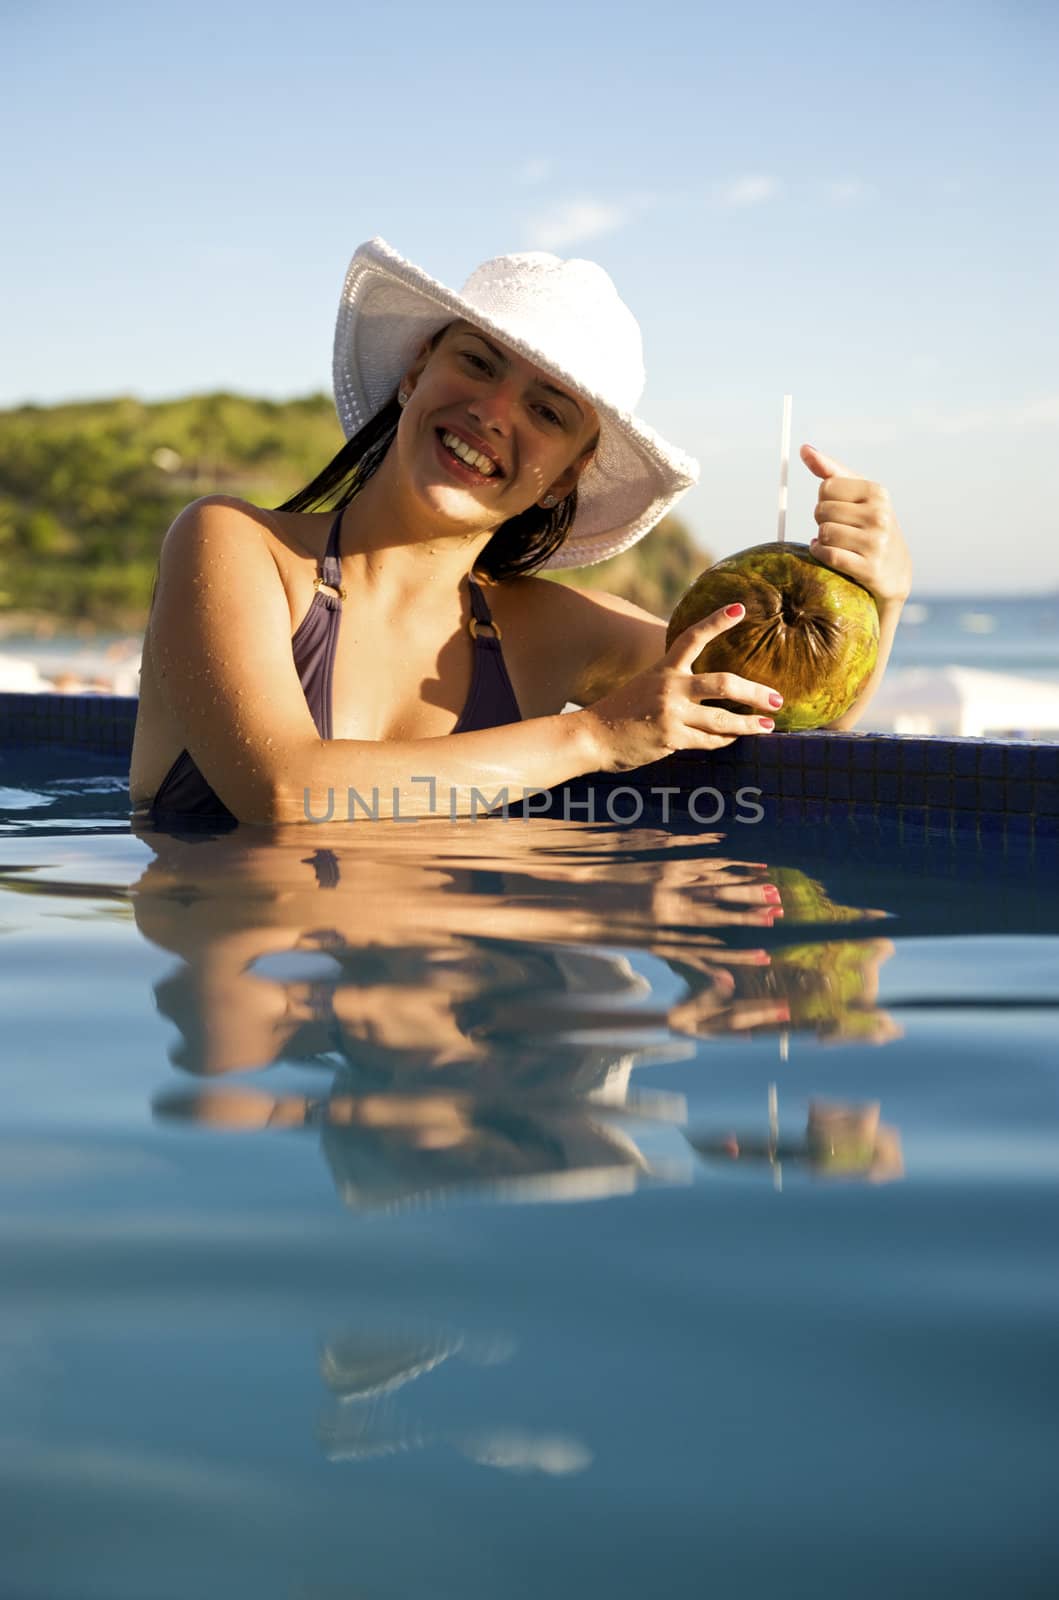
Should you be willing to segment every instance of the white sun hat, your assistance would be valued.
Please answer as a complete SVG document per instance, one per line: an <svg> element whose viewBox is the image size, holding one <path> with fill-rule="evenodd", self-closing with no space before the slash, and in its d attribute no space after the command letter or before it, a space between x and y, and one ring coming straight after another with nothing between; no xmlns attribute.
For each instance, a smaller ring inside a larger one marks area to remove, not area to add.
<svg viewBox="0 0 1059 1600"><path fill-rule="evenodd" d="M451 321L464 320L475 325L591 403L600 418L599 444L577 483L577 511L563 544L543 566L561 568L592 565L631 547L651 529L699 477L698 463L670 444L634 415L645 380L640 328L603 267L583 259L564 260L545 251L498 256L475 269L459 294L443 287L376 237L356 250L345 278L336 325L333 368L336 408L347 439L353 436L387 403L424 342Z"/></svg>

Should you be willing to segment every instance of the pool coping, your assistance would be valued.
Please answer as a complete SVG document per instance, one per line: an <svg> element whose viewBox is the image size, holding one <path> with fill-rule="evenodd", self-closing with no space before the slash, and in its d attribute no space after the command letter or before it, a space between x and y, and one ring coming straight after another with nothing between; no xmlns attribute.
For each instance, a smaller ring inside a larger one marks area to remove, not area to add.
<svg viewBox="0 0 1059 1600"><path fill-rule="evenodd" d="M1059 836L1059 742L1045 742L816 731L739 740L727 748L709 753L680 752L627 774L588 774L554 791L554 813L595 821L585 809L590 797L601 821L636 821L614 797L621 790L640 795L652 815L673 810L705 826L764 800L777 820L825 822L855 811L899 815L908 826L945 829L973 825L981 832L1028 831L1042 837ZM133 696L0 693L0 750L60 747L126 760L131 751L138 700ZM722 801L721 815L711 816Z"/></svg>

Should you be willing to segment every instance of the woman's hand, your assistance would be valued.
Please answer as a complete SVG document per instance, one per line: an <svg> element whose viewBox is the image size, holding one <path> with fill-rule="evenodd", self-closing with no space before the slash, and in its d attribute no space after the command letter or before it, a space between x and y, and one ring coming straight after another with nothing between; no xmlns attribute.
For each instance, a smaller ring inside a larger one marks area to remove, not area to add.
<svg viewBox="0 0 1059 1600"><path fill-rule="evenodd" d="M711 640L738 624L746 613L742 604L722 608L680 634L659 661L576 715L586 719L598 751L600 770L617 772L636 769L679 750L714 750L731 744L737 736L770 732L775 723L771 714L782 704L782 696L771 688L730 673L692 673L692 663ZM759 714L740 715L715 705L702 705L703 700L724 700L758 708Z"/></svg>
<svg viewBox="0 0 1059 1600"><path fill-rule="evenodd" d="M801 446L801 460L821 481L815 515L819 533L811 545L815 558L866 587L880 606L888 604L902 605L910 593L912 574L910 555L888 495L881 485L865 480L810 445Z"/></svg>

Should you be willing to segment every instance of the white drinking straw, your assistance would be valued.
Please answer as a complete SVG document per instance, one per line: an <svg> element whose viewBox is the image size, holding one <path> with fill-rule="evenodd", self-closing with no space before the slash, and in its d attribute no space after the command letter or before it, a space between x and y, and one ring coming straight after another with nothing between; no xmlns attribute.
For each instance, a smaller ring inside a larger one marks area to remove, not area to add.
<svg viewBox="0 0 1059 1600"><path fill-rule="evenodd" d="M769 1082L768 1089L769 1142L769 1157L773 1170L774 1189L778 1192L782 1192L782 1163L777 1158L779 1141L778 1090L775 1082Z"/></svg>
<svg viewBox="0 0 1059 1600"><path fill-rule="evenodd" d="M783 411L781 441L780 477L778 508L778 542L784 542L788 496L788 481L790 450L792 395L785 395L783 401Z"/></svg>

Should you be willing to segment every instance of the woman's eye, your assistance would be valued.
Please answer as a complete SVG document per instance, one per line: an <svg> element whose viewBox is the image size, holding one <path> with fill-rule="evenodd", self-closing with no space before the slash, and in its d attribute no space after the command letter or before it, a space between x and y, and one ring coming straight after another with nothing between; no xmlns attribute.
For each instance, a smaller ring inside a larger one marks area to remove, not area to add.
<svg viewBox="0 0 1059 1600"><path fill-rule="evenodd" d="M466 351L462 353L464 359L472 364L480 370L487 372L490 370L488 363L474 352Z"/></svg>
<svg viewBox="0 0 1059 1600"><path fill-rule="evenodd" d="M537 407L539 412L550 424L561 425L562 419L554 409L543 404Z"/></svg>

